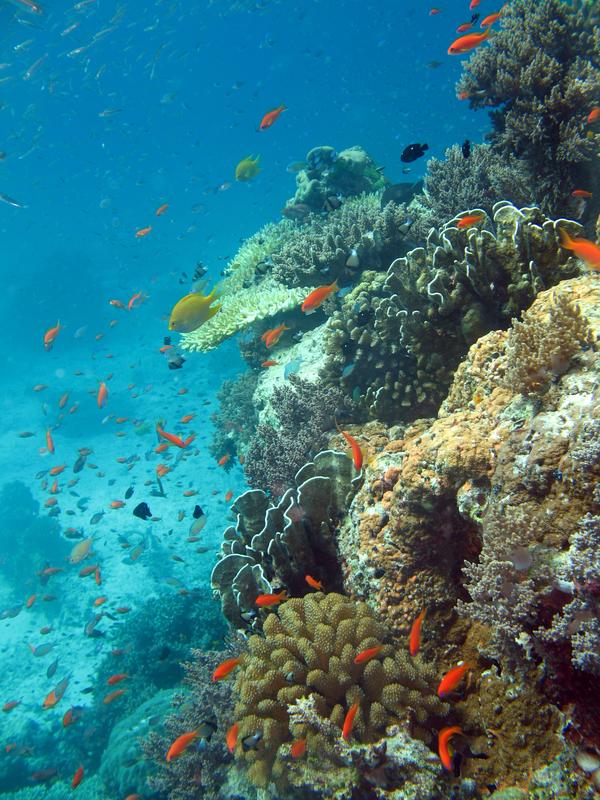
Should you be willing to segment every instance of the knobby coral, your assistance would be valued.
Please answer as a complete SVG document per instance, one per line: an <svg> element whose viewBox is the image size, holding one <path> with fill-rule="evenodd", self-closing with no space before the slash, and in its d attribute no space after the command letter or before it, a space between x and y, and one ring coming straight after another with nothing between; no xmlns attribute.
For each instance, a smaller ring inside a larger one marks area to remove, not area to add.
<svg viewBox="0 0 600 800"><path fill-rule="evenodd" d="M236 706L234 715L240 729L234 757L247 765L249 778L258 786L266 787L271 779L282 788L290 782L289 747L293 740L306 739L309 758L322 769L338 765L340 760L330 737L323 734L323 726L334 726L340 734L348 710L354 703L359 704L351 736L363 743L375 741L383 736L388 725L399 724L406 729L412 721L422 727L448 713L448 706L435 695L435 671L418 657L414 658L390 644L388 631L367 605L335 593L319 593L286 601L276 613L269 614L263 626L263 637L252 636L249 641L249 653L243 657L235 683ZM316 726L307 715L299 715L294 709L302 697L309 697L320 720ZM376 656L364 663L355 663L356 654L373 647L381 647Z"/></svg>
<svg viewBox="0 0 600 800"><path fill-rule="evenodd" d="M598 4L560 0L543 0L533 3L528 0L514 0L503 9L500 27L485 48L478 49L470 58L457 88L458 92L466 93L473 108L490 108L493 130L489 137L494 151L508 160L516 156L521 160L521 170L527 170L529 183L537 184L536 199L547 214L569 214L570 192L575 186L590 179L593 155L597 147L598 135L587 138L584 111L596 104L600 79L600 46Z"/></svg>

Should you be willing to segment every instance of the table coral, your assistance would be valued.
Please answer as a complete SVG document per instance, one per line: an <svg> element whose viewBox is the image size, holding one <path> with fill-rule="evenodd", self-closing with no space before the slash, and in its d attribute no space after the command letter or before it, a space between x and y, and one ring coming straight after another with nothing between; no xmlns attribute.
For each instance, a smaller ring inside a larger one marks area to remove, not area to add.
<svg viewBox="0 0 600 800"><path fill-rule="evenodd" d="M377 741L391 723L406 725L412 720L421 727L446 715L449 707L435 695L436 672L419 657L415 658L387 643L390 634L368 606L335 593L315 593L302 598L295 598L283 603L278 612L269 614L263 626L263 637L252 636L249 641L249 653L242 658L234 690L237 700L234 716L240 726L235 756L246 763L250 780L265 788L271 780L281 787L288 785L289 745L296 738L306 738L309 758L323 769L334 767L339 763L334 745L321 729L293 713L293 705L304 697L310 696L323 725L331 724L340 730L347 711L354 702L360 705L351 736L361 742ZM377 644L382 648L378 655L365 664L354 664L356 654ZM259 733L260 737L255 747L244 747L244 740Z"/></svg>
<svg viewBox="0 0 600 800"><path fill-rule="evenodd" d="M600 45L598 37L598 4L557 0L543 0L533 3L528 0L514 0L503 9L499 27L489 41L489 45L476 51L466 63L457 91L467 95L472 108L489 108L494 129L489 137L493 150L508 159L520 158L519 174L530 174L529 182L537 186L536 197L546 214L573 214L570 192L591 179L592 161L599 139L598 133L588 139L584 111L596 104L600 79Z"/></svg>

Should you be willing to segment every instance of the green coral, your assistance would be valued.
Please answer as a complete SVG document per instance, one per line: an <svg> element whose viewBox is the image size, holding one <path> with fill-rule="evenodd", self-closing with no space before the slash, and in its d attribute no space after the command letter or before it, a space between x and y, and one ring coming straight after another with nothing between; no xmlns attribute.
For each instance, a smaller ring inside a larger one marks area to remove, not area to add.
<svg viewBox="0 0 600 800"><path fill-rule="evenodd" d="M282 788L289 782L289 745L295 739L306 738L309 758L317 759L322 768L336 766L341 760L337 749L346 715L352 704L359 703L351 737L363 743L373 742L384 736L388 725L399 724L405 727L412 721L424 726L434 717L445 717L449 708L435 693L436 674L433 667L390 644L388 631L367 605L339 594L320 592L289 600L280 606L278 614L270 613L263 626L263 636L250 636L248 653L243 656L234 689L237 700L235 712L239 733L235 756L246 765L250 779L258 786L266 787L271 779ZM354 658L364 649L381 646L377 655L365 663L356 664ZM319 720L318 724L311 723L301 707L301 699L308 697ZM260 734L255 748L244 747L244 739ZM332 728L338 733L331 739Z"/></svg>

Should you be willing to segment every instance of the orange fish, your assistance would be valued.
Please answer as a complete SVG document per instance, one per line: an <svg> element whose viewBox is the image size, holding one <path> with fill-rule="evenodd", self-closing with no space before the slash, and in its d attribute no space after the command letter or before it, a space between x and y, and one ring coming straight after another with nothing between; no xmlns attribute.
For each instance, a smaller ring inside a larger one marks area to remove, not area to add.
<svg viewBox="0 0 600 800"><path fill-rule="evenodd" d="M463 735L462 729L458 726L453 726L449 727L446 727L440 730L438 736L438 751L441 762L446 770L451 771L452 769L452 759L448 747L450 739L455 735Z"/></svg>
<svg viewBox="0 0 600 800"><path fill-rule="evenodd" d="M305 577L306 582L310 587L322 592L323 587L322 582L315 579L311 575L307 574Z"/></svg>
<svg viewBox="0 0 600 800"><path fill-rule="evenodd" d="M125 502L121 500L115 500L111 502L109 507L112 509L119 509L125 506Z"/></svg>
<svg viewBox="0 0 600 800"><path fill-rule="evenodd" d="M174 434L166 432L161 426L159 422L156 425L156 431L159 436L164 439L180 448L184 449L190 444L193 439L189 439L183 440L179 437Z"/></svg>
<svg viewBox="0 0 600 800"><path fill-rule="evenodd" d="M335 292L339 291L339 287L335 280L332 284L319 287L314 290L306 297L301 306L301 311L307 314L311 314L322 305L324 301L330 297Z"/></svg>
<svg viewBox="0 0 600 800"><path fill-rule="evenodd" d="M60 698L57 696L55 690L51 690L46 697L43 702L43 708L46 709L52 708L58 703Z"/></svg>
<svg viewBox="0 0 600 800"><path fill-rule="evenodd" d="M114 307L121 309L125 309L125 306L123 302L117 299L109 299L109 304Z"/></svg>
<svg viewBox="0 0 600 800"><path fill-rule="evenodd" d="M167 465L163 464L159 464L156 468L156 473L159 479L163 477L168 473L170 472L170 468Z"/></svg>
<svg viewBox="0 0 600 800"><path fill-rule="evenodd" d="M587 190L580 189L576 189L571 192L571 196L576 197L580 197L588 199L591 199L593 196L592 192L587 191Z"/></svg>
<svg viewBox="0 0 600 800"><path fill-rule="evenodd" d="M473 23L472 22L468 22L460 25L456 28L456 32L459 33L463 33L469 30L473 27Z"/></svg>
<svg viewBox="0 0 600 800"><path fill-rule="evenodd" d="M60 409L64 408L67 402L69 397L69 393L64 393L59 400L58 404Z"/></svg>
<svg viewBox="0 0 600 800"><path fill-rule="evenodd" d="M114 691L106 695L103 699L103 704L107 705L113 702L117 698L125 694L127 690L121 688Z"/></svg>
<svg viewBox="0 0 600 800"><path fill-rule="evenodd" d="M226 734L226 746L230 753L234 752L237 742L239 727L238 723L234 723L228 730Z"/></svg>
<svg viewBox="0 0 600 800"><path fill-rule="evenodd" d="M587 266L596 270L600 269L600 247L591 241L583 238L571 238L564 229L560 229L561 245L563 248L571 250L576 256L586 263Z"/></svg>
<svg viewBox="0 0 600 800"><path fill-rule="evenodd" d="M197 491L195 490L187 490L183 492L183 496L185 497L189 497L197 495Z"/></svg>
<svg viewBox="0 0 600 800"><path fill-rule="evenodd" d="M233 495L233 491L229 489L225 496L225 501L228 502L232 499Z"/></svg>
<svg viewBox="0 0 600 800"><path fill-rule="evenodd" d="M184 424L188 424L190 421L194 419L195 415L196 414L192 413L184 416L180 419L180 423Z"/></svg>
<svg viewBox="0 0 600 800"><path fill-rule="evenodd" d="M471 33L460 37L453 42L448 49L448 54L453 55L466 53L482 44L489 36L490 32L489 27L484 33Z"/></svg>
<svg viewBox="0 0 600 800"><path fill-rule="evenodd" d="M458 94L458 99L462 101L463 101L469 98L469 96L470 96L468 91L463 91Z"/></svg>
<svg viewBox="0 0 600 800"><path fill-rule="evenodd" d="M159 454L163 452L168 449L169 445L168 442L164 442L157 445L157 446L154 450L155 453Z"/></svg>
<svg viewBox="0 0 600 800"><path fill-rule="evenodd" d="M364 650L360 652L355 656L354 661L355 664L361 664L366 663L379 654L383 648L382 644Z"/></svg>
<svg viewBox="0 0 600 800"><path fill-rule="evenodd" d="M459 229L465 229L473 226L482 221L485 217L485 213L478 213L476 214L466 215L459 220L455 226Z"/></svg>
<svg viewBox="0 0 600 800"><path fill-rule="evenodd" d="M265 114L262 119L259 126L259 130L265 130L271 127L278 118L282 112L287 109L283 104Z"/></svg>
<svg viewBox="0 0 600 800"><path fill-rule="evenodd" d="M48 351L52 349L53 344L61 329L60 321L57 321L56 326L47 329L44 335L43 340L45 350Z"/></svg>
<svg viewBox="0 0 600 800"><path fill-rule="evenodd" d="M156 209L155 214L156 216L160 216L164 214L168 209L169 208L169 204L165 203L161 205Z"/></svg>
<svg viewBox="0 0 600 800"><path fill-rule="evenodd" d="M600 119L600 107L594 107L590 112L587 118L587 124L591 124L595 122L599 119Z"/></svg>
<svg viewBox="0 0 600 800"><path fill-rule="evenodd" d="M107 600L107 596L102 596L97 598L93 601L93 606L97 607L104 604Z"/></svg>
<svg viewBox="0 0 600 800"><path fill-rule="evenodd" d="M92 573L97 569L97 565L90 565L81 569L79 573L79 577L85 577Z"/></svg>
<svg viewBox="0 0 600 800"><path fill-rule="evenodd" d="M409 652L411 656L415 656L418 652L420 647L420 640L422 623L425 617L426 611L422 610L412 624L409 636Z"/></svg>
<svg viewBox="0 0 600 800"><path fill-rule="evenodd" d="M481 0L471 0L469 7L470 10L472 10L478 6L480 4Z"/></svg>
<svg viewBox="0 0 600 800"><path fill-rule="evenodd" d="M57 502L56 498L52 497L47 499L44 503L45 507L50 507L54 506L58 503Z"/></svg>
<svg viewBox="0 0 600 800"><path fill-rule="evenodd" d="M143 297L142 292L135 292L129 300L127 306L127 310L130 311L134 308L140 305L143 301Z"/></svg>
<svg viewBox="0 0 600 800"><path fill-rule="evenodd" d="M268 607L275 605L287 599L287 594L286 590L283 590L278 593L274 594L262 594L257 597L255 601L256 605L261 608Z"/></svg>
<svg viewBox="0 0 600 800"><path fill-rule="evenodd" d="M152 230L152 226L147 226L136 231L135 236L137 238L142 238L149 234Z"/></svg>
<svg viewBox="0 0 600 800"><path fill-rule="evenodd" d="M458 685L468 670L472 669L472 665L466 662L453 668L444 675L437 689L437 693L440 698L454 690Z"/></svg>
<svg viewBox="0 0 600 800"><path fill-rule="evenodd" d="M359 708L359 703L355 702L350 708L347 713L345 717L342 729L342 739L348 740L352 731L354 723L355 718Z"/></svg>
<svg viewBox="0 0 600 800"><path fill-rule="evenodd" d="M76 721L76 717L75 717L73 708L71 708L64 713L62 720L62 724L64 728L68 727Z"/></svg>
<svg viewBox="0 0 600 800"><path fill-rule="evenodd" d="M284 331L291 329L283 323L275 328L267 330L262 334L261 339L265 344L268 350L280 341L279 340Z"/></svg>
<svg viewBox="0 0 600 800"><path fill-rule="evenodd" d="M229 675L233 669L241 663L241 657L234 657L226 660L219 664L213 673L212 680L214 682L221 680Z"/></svg>
<svg viewBox="0 0 600 800"><path fill-rule="evenodd" d="M63 472L66 467L66 465L62 464L64 465L55 466L50 469L49 473L51 476L55 476Z"/></svg>
<svg viewBox="0 0 600 800"><path fill-rule="evenodd" d="M114 685L120 682L125 679L129 678L129 675L126 673L118 673L110 676L107 680L107 685Z"/></svg>
<svg viewBox="0 0 600 800"><path fill-rule="evenodd" d="M83 766L80 765L76 771L72 780L71 786L73 790L78 787L82 780L84 775L84 771Z"/></svg>
<svg viewBox="0 0 600 800"><path fill-rule="evenodd" d="M490 14L481 21L480 28L484 28L488 27L497 21L501 16L501 11Z"/></svg>
<svg viewBox="0 0 600 800"><path fill-rule="evenodd" d="M440 13L441 13L441 9L436 7L432 7L429 11L429 15L432 16L436 15Z"/></svg>
<svg viewBox="0 0 600 800"><path fill-rule="evenodd" d="M47 449L50 454L54 454L55 448L50 428L47 428L46 433L46 443Z"/></svg>
<svg viewBox="0 0 600 800"><path fill-rule="evenodd" d="M274 366L279 365L279 362L275 360L267 360L261 363L262 368L263 367L270 367Z"/></svg>
<svg viewBox="0 0 600 800"><path fill-rule="evenodd" d="M298 759L304 756L306 752L307 744L306 738L295 740L291 746L290 754L293 759Z"/></svg>
<svg viewBox="0 0 600 800"><path fill-rule="evenodd" d="M225 454L217 462L219 466L224 466L230 460L231 456L230 454Z"/></svg>
<svg viewBox="0 0 600 800"><path fill-rule="evenodd" d="M21 703L21 701L12 700L14 701L9 701L4 704L2 708L3 713L8 713L11 711Z"/></svg>
<svg viewBox="0 0 600 800"><path fill-rule="evenodd" d="M102 583L100 569L97 567L94 572L96 585L100 586Z"/></svg>
<svg viewBox="0 0 600 800"><path fill-rule="evenodd" d="M120 606L115 609L115 612L119 614L125 614L130 612L131 611L131 607Z"/></svg>
<svg viewBox="0 0 600 800"><path fill-rule="evenodd" d="M363 463L363 456L362 451L357 441L348 433L338 428L339 433L340 432L351 447L353 462L356 471L360 473Z"/></svg>
<svg viewBox="0 0 600 800"><path fill-rule="evenodd" d="M101 382L97 394L97 402L98 408L102 408L106 403L108 399L108 390L105 382Z"/></svg>
<svg viewBox="0 0 600 800"><path fill-rule="evenodd" d="M189 745L198 735L198 731L192 731L180 735L171 745L166 755L166 761L169 762L173 759L178 757L183 754Z"/></svg>

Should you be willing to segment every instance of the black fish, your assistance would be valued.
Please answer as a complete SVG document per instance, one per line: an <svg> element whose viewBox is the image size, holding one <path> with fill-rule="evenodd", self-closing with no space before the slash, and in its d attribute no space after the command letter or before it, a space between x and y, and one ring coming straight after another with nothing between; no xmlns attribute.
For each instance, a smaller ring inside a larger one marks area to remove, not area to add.
<svg viewBox="0 0 600 800"><path fill-rule="evenodd" d="M421 157L425 154L425 151L429 149L427 144L422 144L415 143L407 146L404 150L401 155L401 161L405 163L409 163L414 161Z"/></svg>
<svg viewBox="0 0 600 800"><path fill-rule="evenodd" d="M480 14L478 13L474 13L471 18L471 23L472 25L476 23L478 20L480 16Z"/></svg>
<svg viewBox="0 0 600 800"><path fill-rule="evenodd" d="M134 492L134 487L129 487L126 491L124 496L126 500L127 499L130 499L132 496Z"/></svg>
<svg viewBox="0 0 600 800"><path fill-rule="evenodd" d="M133 511L133 514L139 518L145 521L153 516L146 502L142 502L137 505Z"/></svg>
<svg viewBox="0 0 600 800"><path fill-rule="evenodd" d="M73 466L73 472L76 473L80 472L84 467L86 462L86 456L79 456Z"/></svg>
<svg viewBox="0 0 600 800"><path fill-rule="evenodd" d="M106 512L102 511L96 513L91 517L90 522L91 525L97 524L103 517L105 513Z"/></svg>
<svg viewBox="0 0 600 800"><path fill-rule="evenodd" d="M199 505L195 505L195 507L193 511L193 517L194 519L198 519L203 516L204 516L204 512L203 511Z"/></svg>
<svg viewBox="0 0 600 800"><path fill-rule="evenodd" d="M342 204L341 200L335 195L331 195L325 198L324 205L324 211L330 212L338 209Z"/></svg>
<svg viewBox="0 0 600 800"><path fill-rule="evenodd" d="M381 205L382 210L390 201L396 204L408 203L423 189L423 181L419 181L415 182L409 182L393 184L387 187L382 194Z"/></svg>
<svg viewBox="0 0 600 800"><path fill-rule="evenodd" d="M185 359L179 354L175 354L173 355L168 355L167 358L168 367L170 370L174 370L182 368L183 364L185 363Z"/></svg>
<svg viewBox="0 0 600 800"><path fill-rule="evenodd" d="M165 336L163 339L163 343L166 347L166 345L171 345L171 337L169 336Z"/></svg>
<svg viewBox="0 0 600 800"><path fill-rule="evenodd" d="M471 151L471 144L470 142L467 138L463 143L461 147L462 154L465 159L469 158Z"/></svg>
<svg viewBox="0 0 600 800"><path fill-rule="evenodd" d="M242 747L244 751L252 750L256 750L263 736L262 731L258 730L255 733L245 737L242 740Z"/></svg>

